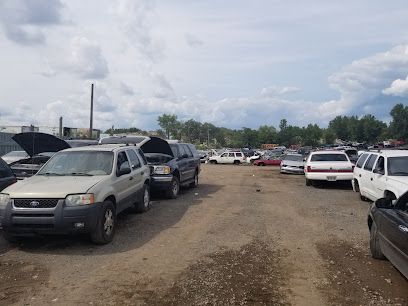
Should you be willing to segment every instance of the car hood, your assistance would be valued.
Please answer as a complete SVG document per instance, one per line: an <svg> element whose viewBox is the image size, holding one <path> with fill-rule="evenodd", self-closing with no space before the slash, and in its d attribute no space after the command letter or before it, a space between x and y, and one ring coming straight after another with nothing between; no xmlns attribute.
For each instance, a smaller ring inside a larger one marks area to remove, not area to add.
<svg viewBox="0 0 408 306"><path fill-rule="evenodd" d="M2 193L8 193L13 198L64 198L69 194L85 193L92 187L105 178L107 176L48 176L36 175L24 180L19 181L2 191Z"/></svg>
<svg viewBox="0 0 408 306"><path fill-rule="evenodd" d="M173 153L170 146L168 142L158 137L150 136L145 140L140 143L140 147L144 153L159 153L168 155L174 157Z"/></svg>
<svg viewBox="0 0 408 306"><path fill-rule="evenodd" d="M29 132L25 133L20 133L13 136L12 139L24 149L31 157L37 154L45 152L57 152L64 149L70 148L70 145L63 140L52 135L43 133L35 132Z"/></svg>

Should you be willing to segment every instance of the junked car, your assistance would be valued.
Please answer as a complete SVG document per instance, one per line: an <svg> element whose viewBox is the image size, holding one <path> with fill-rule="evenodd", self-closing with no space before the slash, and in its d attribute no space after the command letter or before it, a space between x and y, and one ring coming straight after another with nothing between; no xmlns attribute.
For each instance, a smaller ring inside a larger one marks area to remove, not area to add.
<svg viewBox="0 0 408 306"><path fill-rule="evenodd" d="M199 178L200 169L200 158L194 145L186 143L180 143L176 141L169 142L158 137L150 136L122 136L116 137L114 136L101 139L100 143L107 143L111 142L131 144L137 144L143 152L146 158L147 162L151 168L151 186L152 192L160 192L164 191L167 197L173 199L177 197L180 190L180 186L184 186L197 187Z"/></svg>
<svg viewBox="0 0 408 306"><path fill-rule="evenodd" d="M31 176L35 174L49 159L52 156L57 152L64 149L70 148L69 144L63 140L52 135L38 132L27 132L14 135L12 139L23 148L29 157L24 159L19 160L10 164L10 166L18 179L23 179Z"/></svg>
<svg viewBox="0 0 408 306"><path fill-rule="evenodd" d="M283 156L280 166L280 173L297 174L304 174L304 160L303 155L299 154L288 154Z"/></svg>
<svg viewBox="0 0 408 306"><path fill-rule="evenodd" d="M16 183L17 181L17 179L15 175L12 171L8 164L2 159L0 157L0 191L12 184Z"/></svg>
<svg viewBox="0 0 408 306"><path fill-rule="evenodd" d="M264 156L263 158L255 160L253 163L253 165L258 166L278 166L280 165L282 160L282 156L280 155L267 155L269 156Z"/></svg>
<svg viewBox="0 0 408 306"><path fill-rule="evenodd" d="M24 159L29 158L29 155L24 151L12 151L3 155L2 158L7 164L10 164L18 161Z"/></svg>
<svg viewBox="0 0 408 306"><path fill-rule="evenodd" d="M137 211L144 212L150 208L150 170L143 157L136 147L129 147L122 145L104 145L67 149L55 154L34 176L10 186L0 193L0 221L4 236L8 241L13 241L20 236L26 236L38 234L63 234L83 232L89 233L92 241L98 244L104 244L110 242L113 238L116 226L116 216L125 209L133 206Z"/></svg>
<svg viewBox="0 0 408 306"><path fill-rule="evenodd" d="M372 257L378 259L383 259L387 258L408 280L408 196L408 192L405 192L398 200L393 200L388 197L379 199L371 205L368 217L368 226L370 234L370 248Z"/></svg>
<svg viewBox="0 0 408 306"><path fill-rule="evenodd" d="M352 181L353 177L353 170L354 166L349 159L346 153L338 151L316 151L310 153L305 163L305 167L304 169L306 181L307 186L313 185L315 181Z"/></svg>

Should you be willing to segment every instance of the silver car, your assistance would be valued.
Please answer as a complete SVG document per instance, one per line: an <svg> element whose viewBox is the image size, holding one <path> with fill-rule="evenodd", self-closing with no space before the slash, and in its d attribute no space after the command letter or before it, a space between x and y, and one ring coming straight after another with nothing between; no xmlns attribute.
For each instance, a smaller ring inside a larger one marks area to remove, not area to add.
<svg viewBox="0 0 408 306"><path fill-rule="evenodd" d="M304 160L303 155L299 154L286 154L282 159L280 168L280 172L283 173L300 174L304 174Z"/></svg>
<svg viewBox="0 0 408 306"><path fill-rule="evenodd" d="M0 222L5 238L10 241L14 240L19 236L24 236L36 234L63 234L79 232L89 233L93 242L103 244L110 242L113 238L116 226L116 216L126 208L133 207L138 211L143 212L148 210L150 206L150 170L147 164L142 151L136 146L119 145L115 144L66 149L57 153L33 176L6 188L0 195Z"/></svg>

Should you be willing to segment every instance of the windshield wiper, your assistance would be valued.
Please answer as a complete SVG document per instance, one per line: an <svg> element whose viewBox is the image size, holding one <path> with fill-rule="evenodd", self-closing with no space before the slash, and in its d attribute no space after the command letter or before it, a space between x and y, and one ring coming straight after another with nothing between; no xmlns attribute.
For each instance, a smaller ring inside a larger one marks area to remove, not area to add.
<svg viewBox="0 0 408 306"><path fill-rule="evenodd" d="M91 174L80 172L71 172L73 173L69 173L66 175L79 176L94 176Z"/></svg>

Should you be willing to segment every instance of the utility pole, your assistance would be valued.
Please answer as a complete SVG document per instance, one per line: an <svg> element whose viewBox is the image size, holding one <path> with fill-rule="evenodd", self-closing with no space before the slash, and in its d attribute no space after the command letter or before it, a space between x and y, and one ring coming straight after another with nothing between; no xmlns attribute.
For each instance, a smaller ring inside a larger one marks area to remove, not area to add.
<svg viewBox="0 0 408 306"><path fill-rule="evenodd" d="M209 149L209 137L210 139L209 132L209 126L207 126L207 149Z"/></svg>
<svg viewBox="0 0 408 306"><path fill-rule="evenodd" d="M63 119L62 115L59 119L59 136L62 140L63 136Z"/></svg>
<svg viewBox="0 0 408 306"><path fill-rule="evenodd" d="M91 99L90 116L90 124L89 135L89 139L92 139L93 125L93 103L94 89L94 85L92 82L91 87Z"/></svg>

